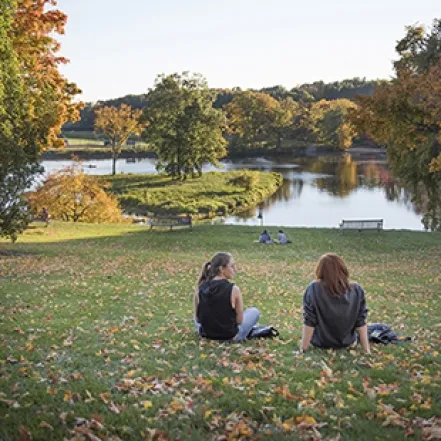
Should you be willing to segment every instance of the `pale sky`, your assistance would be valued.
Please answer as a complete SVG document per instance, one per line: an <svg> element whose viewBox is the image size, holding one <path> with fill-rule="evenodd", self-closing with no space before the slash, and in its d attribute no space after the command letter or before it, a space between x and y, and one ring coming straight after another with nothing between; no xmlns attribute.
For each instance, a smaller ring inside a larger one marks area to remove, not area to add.
<svg viewBox="0 0 441 441"><path fill-rule="evenodd" d="M420 23L430 26L434 18L441 17L441 0L171 0L59 0L58 7L69 15L65 36L60 39L62 45L61 54L71 60L69 65L62 68L62 72L83 90L82 100L92 101L148 92L157 74L189 71L203 74L211 87L231 88L237 86L244 88L258 88L282 85L289 89L299 84L321 80L328 82L359 76L374 79L391 77L395 43L405 35L405 25Z"/></svg>

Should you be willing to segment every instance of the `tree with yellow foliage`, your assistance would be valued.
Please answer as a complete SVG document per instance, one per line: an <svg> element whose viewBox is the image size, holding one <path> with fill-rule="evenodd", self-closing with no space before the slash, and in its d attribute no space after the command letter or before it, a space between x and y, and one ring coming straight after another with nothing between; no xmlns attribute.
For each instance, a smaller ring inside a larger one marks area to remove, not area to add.
<svg viewBox="0 0 441 441"><path fill-rule="evenodd" d="M323 100L312 104L309 113L309 119L308 123L313 135L314 142L338 148L344 150L350 147L353 139L356 134L355 128L347 122L347 116L350 110L356 108L356 104L347 99L339 99L331 101Z"/></svg>
<svg viewBox="0 0 441 441"><path fill-rule="evenodd" d="M112 174L116 175L116 162L121 152L122 147L127 141L130 135L139 135L142 131L144 126L140 121L142 111L133 109L129 105L123 104L119 107L109 106L98 108L95 112L96 116L95 121L95 132L104 134L110 141L112 152Z"/></svg>

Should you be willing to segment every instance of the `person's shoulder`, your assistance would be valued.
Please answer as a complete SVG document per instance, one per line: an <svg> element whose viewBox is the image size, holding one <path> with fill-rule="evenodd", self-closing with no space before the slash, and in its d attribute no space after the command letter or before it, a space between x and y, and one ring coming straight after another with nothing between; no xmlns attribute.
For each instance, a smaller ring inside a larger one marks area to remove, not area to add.
<svg viewBox="0 0 441 441"><path fill-rule="evenodd" d="M319 292L321 286L321 282L318 280L312 280L307 287L306 291L309 293L313 294L314 293Z"/></svg>
<svg viewBox="0 0 441 441"><path fill-rule="evenodd" d="M362 287L361 287L359 283L355 282L351 282L350 284L351 290L352 290L362 295L364 295L364 291Z"/></svg>

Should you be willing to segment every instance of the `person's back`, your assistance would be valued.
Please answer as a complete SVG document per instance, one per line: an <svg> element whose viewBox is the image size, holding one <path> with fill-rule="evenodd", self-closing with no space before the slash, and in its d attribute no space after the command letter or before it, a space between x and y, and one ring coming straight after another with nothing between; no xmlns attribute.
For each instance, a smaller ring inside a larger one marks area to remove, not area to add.
<svg viewBox="0 0 441 441"><path fill-rule="evenodd" d="M199 301L197 311L197 316L202 327L202 335L211 339L222 340L228 340L232 338L237 334L238 330L236 322L236 312L231 303L231 296L234 284L224 279L219 280L209 280L202 284L199 289Z"/></svg>
<svg viewBox="0 0 441 441"><path fill-rule="evenodd" d="M259 237L259 242L262 243L269 243L271 242L271 238L267 230L264 230Z"/></svg>
<svg viewBox="0 0 441 441"><path fill-rule="evenodd" d="M287 244L288 242L286 235L282 232L284 231L279 231L278 236L279 243L283 245Z"/></svg>
<svg viewBox="0 0 441 441"><path fill-rule="evenodd" d="M365 324L367 310L365 306L365 295L363 289L356 283L352 283L350 287L343 296L331 296L327 291L325 284L320 281L314 281L308 287L304 296L304 323L309 326L315 328L312 338L311 345L324 348L338 348L350 346L356 341L356 328Z"/></svg>
<svg viewBox="0 0 441 441"><path fill-rule="evenodd" d="M311 283L306 290L303 300L303 323L301 350L307 350L310 344L317 347L326 348L341 348L350 346L357 341L357 331L360 337L360 341L366 352L370 352L366 321L368 309L367 309L364 291L358 284L349 282L349 272L343 260L335 254L327 253L321 257L316 268L316 274L317 280Z"/></svg>

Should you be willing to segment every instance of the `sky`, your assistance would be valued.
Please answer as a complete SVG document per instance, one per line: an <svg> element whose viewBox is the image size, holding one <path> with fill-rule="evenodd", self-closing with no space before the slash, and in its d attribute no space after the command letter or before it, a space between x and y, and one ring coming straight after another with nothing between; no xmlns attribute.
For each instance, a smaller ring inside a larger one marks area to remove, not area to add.
<svg viewBox="0 0 441 441"><path fill-rule="evenodd" d="M357 77L370 79L389 78L392 74L392 61L397 58L394 50L396 42L405 35L405 25L420 23L430 27L434 18L441 17L441 0L186 0L58 0L58 7L68 15L66 34L59 38L62 45L61 54L70 59L70 63L61 69L63 74L84 91L80 98L85 101L95 101L148 92L158 74L188 71L202 74L208 81L209 87L224 88L240 87L244 89L282 85L289 89L299 84L322 80L328 82Z"/></svg>

